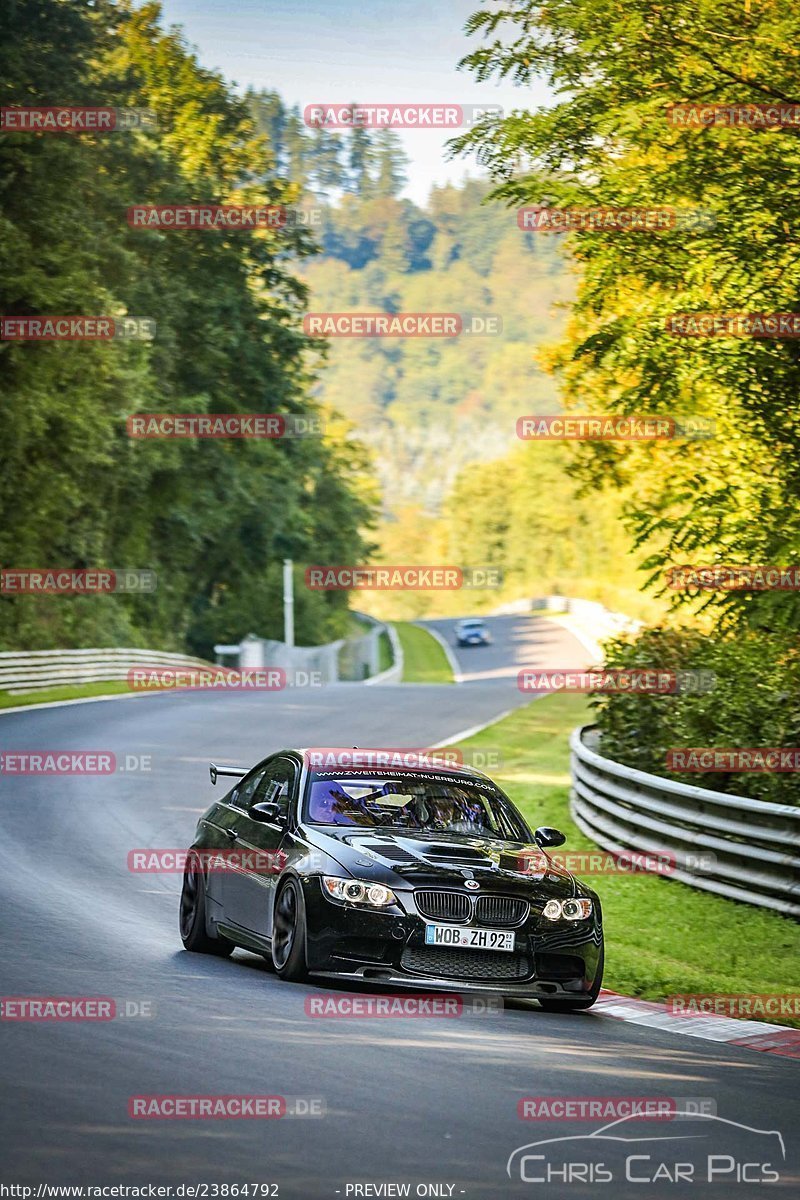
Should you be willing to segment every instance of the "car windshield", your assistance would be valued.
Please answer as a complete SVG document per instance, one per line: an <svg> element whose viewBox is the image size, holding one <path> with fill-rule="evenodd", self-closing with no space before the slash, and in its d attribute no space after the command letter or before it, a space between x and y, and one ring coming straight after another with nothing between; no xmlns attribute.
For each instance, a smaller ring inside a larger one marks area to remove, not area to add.
<svg viewBox="0 0 800 1200"><path fill-rule="evenodd" d="M510 802L491 782L435 773L389 772L378 774L340 772L315 772L311 777L307 788L306 819L313 824L348 825L408 831L416 833L456 833L527 842L530 836Z"/></svg>

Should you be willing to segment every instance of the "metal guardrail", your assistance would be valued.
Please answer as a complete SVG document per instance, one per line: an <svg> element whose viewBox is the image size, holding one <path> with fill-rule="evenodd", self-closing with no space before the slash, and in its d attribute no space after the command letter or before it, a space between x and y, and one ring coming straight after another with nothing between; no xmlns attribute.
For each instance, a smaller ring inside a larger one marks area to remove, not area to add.
<svg viewBox="0 0 800 1200"><path fill-rule="evenodd" d="M87 683L125 680L130 669L139 666L162 667L208 667L209 663L200 659L172 653L132 648L109 648L102 649L60 650L20 652L0 652L0 691L15 695L40 689Z"/></svg>
<svg viewBox="0 0 800 1200"><path fill-rule="evenodd" d="M219 660L223 658L233 658L236 666L257 668L274 667L283 668L289 673L297 671L312 673L325 684L341 682L380 683L399 682L402 671L401 660L398 656L399 644L393 630L370 615L351 610L351 615L364 627L364 633L313 646L290 646L281 641L261 638L253 634L248 635L237 645L217 644L214 648ZM393 666L384 672L379 672L380 652L379 639L385 632L389 637L393 652Z"/></svg>
<svg viewBox="0 0 800 1200"><path fill-rule="evenodd" d="M43 689L97 682L124 681L132 667L207 668L212 665L205 660L180 654L133 648L0 652L0 692L16 695ZM242 643L247 649L258 649L259 657L249 654L246 661L239 661L239 667L283 666L287 670L303 669L317 671L325 683L348 677L371 683L399 682L402 676L402 651L394 629L359 613L367 630L362 638L344 639L318 647L287 647L281 643L252 638ZM384 631L389 635L393 652L393 667L378 674L378 639ZM340 654L343 648L349 649L349 671L340 664ZM239 651L241 646L224 648Z"/></svg>
<svg viewBox="0 0 800 1200"><path fill-rule="evenodd" d="M583 833L604 850L618 854L635 851L653 854L673 853L675 866L669 877L705 891L774 910L788 916L800 918L800 808L721 793L647 773L610 760L597 752L599 736L594 725L575 729L570 739L572 786L570 805L572 818Z"/></svg>
<svg viewBox="0 0 800 1200"><path fill-rule="evenodd" d="M367 685L401 683L404 669L404 657L401 643L395 628L392 624L386 624L384 628L392 649L393 665L382 672L363 681Z"/></svg>

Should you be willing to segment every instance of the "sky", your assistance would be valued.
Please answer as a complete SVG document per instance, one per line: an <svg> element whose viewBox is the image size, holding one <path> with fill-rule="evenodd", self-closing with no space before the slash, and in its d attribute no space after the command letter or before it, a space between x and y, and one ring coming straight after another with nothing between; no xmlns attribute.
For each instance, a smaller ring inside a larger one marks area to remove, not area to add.
<svg viewBox="0 0 800 1200"><path fill-rule="evenodd" d="M359 102L498 104L505 110L534 107L548 100L545 86L519 87L508 81L477 83L469 71L456 69L458 61L480 41L463 33L467 17L482 5L476 0L302 0L161 0L165 25L180 24L204 66L218 70L241 91L248 87L276 89L289 104ZM471 159L446 160L444 146L454 130L397 131L410 160L405 195L423 205L432 186L482 173Z"/></svg>

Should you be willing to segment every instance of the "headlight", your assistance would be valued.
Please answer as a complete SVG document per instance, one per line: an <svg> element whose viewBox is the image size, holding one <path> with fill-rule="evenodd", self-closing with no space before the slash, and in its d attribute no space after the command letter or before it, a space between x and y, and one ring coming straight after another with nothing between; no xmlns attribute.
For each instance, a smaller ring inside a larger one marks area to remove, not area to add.
<svg viewBox="0 0 800 1200"><path fill-rule="evenodd" d="M380 884L336 877L322 877L323 889L330 896L338 900L358 904L365 904L370 906L381 907L396 903L396 898L391 889Z"/></svg>
<svg viewBox="0 0 800 1200"><path fill-rule="evenodd" d="M542 915L549 920L555 921L561 918L572 921L585 919L591 916L593 909L592 900L580 898L578 899L569 899L565 901L549 900L544 907Z"/></svg>

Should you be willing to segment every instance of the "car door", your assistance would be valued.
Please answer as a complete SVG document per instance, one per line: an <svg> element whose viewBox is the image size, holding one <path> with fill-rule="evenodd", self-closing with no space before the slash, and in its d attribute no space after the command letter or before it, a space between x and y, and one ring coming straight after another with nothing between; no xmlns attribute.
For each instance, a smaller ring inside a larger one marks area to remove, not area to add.
<svg viewBox="0 0 800 1200"><path fill-rule="evenodd" d="M212 844L209 848L222 850L221 866L215 864L210 867L207 879L207 897L225 912L226 888L226 870L227 854L235 848L238 836L237 825L241 818L241 810L247 808L266 770L266 766L263 762L251 770L237 783L223 799L208 824L212 833ZM226 913L221 919L227 919Z"/></svg>
<svg viewBox="0 0 800 1200"><path fill-rule="evenodd" d="M277 756L265 763L254 786L241 791L236 797L232 806L233 818L229 829L230 859L224 878L224 908L226 921L264 937L271 936L272 898L276 879L282 868L282 852L290 806L294 801L300 769L293 760L284 756ZM280 806L280 815L273 821L265 822L252 817L253 806L262 803L274 803Z"/></svg>

